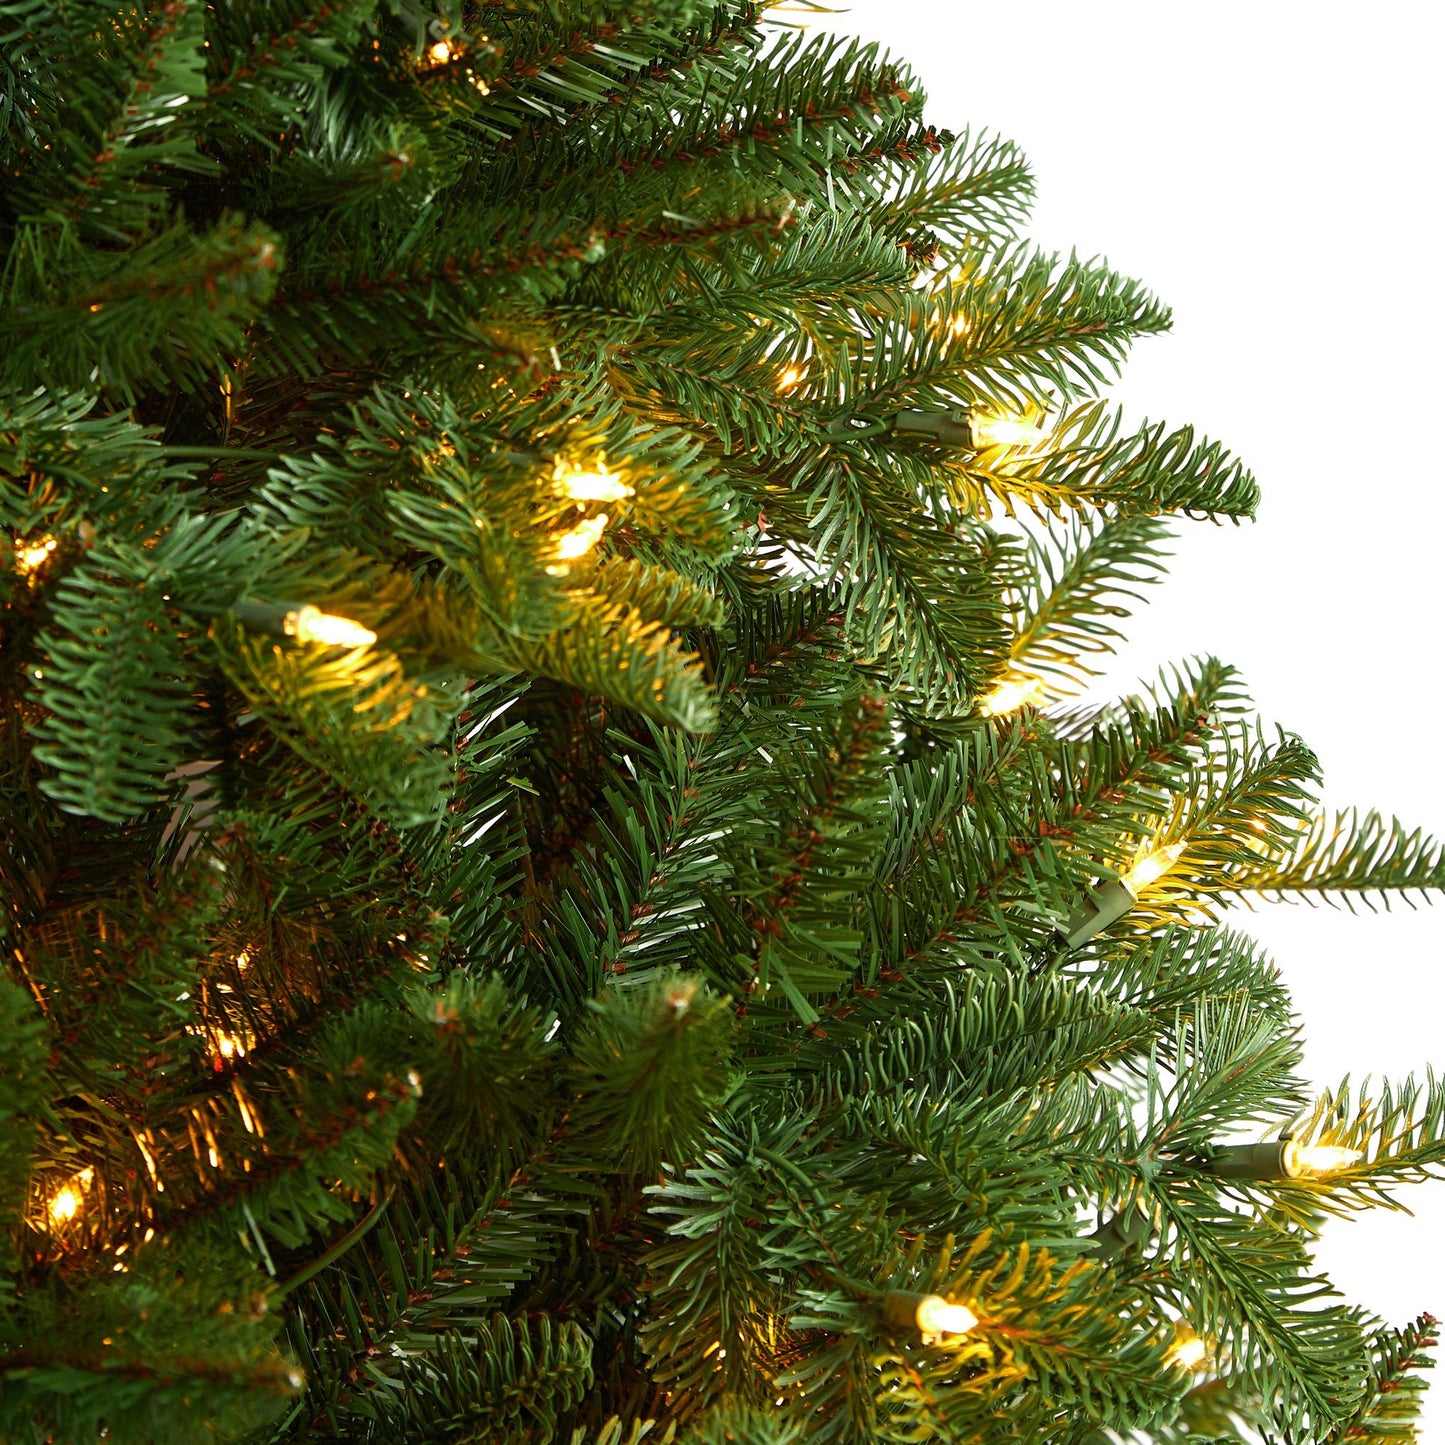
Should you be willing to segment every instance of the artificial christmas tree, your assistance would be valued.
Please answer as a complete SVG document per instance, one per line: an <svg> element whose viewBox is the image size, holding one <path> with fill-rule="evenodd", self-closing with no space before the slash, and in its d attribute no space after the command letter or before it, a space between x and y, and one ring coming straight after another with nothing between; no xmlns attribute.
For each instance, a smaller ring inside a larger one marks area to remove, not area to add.
<svg viewBox="0 0 1445 1445"><path fill-rule="evenodd" d="M1016 238L1031 182L1008 143L933 129L907 71L868 48L768 34L749 6L678 0L414 8L405 3L19 4L2 6L6 185L0 471L11 552L3 619L6 987L0 991L0 1173L9 1245L0 1279L0 1432L7 1441L747 1442L1200 1440L1375 1441L1407 1439L1433 1321L1389 1331L1328 1295L1307 1248L1324 1214L1365 1206L1445 1162L1445 1099L1432 1083L1305 1098L1290 1003L1266 958L1214 918L1239 893L1378 897L1445 885L1439 847L1376 818L1319 817L1309 749L1252 721L1232 670L1202 658L1108 708L1064 707L1161 561L1168 516L1248 517L1257 491L1244 467L1187 429L1128 432L1097 397L1134 337L1168 325L1150 294L1098 265L1033 256Z"/></svg>

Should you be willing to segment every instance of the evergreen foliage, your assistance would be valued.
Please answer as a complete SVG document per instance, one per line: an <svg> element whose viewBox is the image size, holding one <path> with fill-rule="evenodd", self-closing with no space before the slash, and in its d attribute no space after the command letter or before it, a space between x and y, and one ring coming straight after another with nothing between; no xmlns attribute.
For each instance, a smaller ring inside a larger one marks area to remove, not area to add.
<svg viewBox="0 0 1445 1445"><path fill-rule="evenodd" d="M0 1433L5 1440L819 1445L831 1442L1410 1441L1433 1320L1390 1330L1337 1298L1310 1258L1325 1216L1394 1201L1394 1186L1445 1171L1445 1094L1434 1079L1307 1097L1292 1006L1268 958L1217 916L1241 894L1386 904L1445 886L1441 846L1377 815L1324 816L1309 748L1256 722L1232 668L1193 658L1117 704L1068 706L1162 567L1170 517L1243 520L1258 498L1246 468L1187 427L1127 427L1101 396L1135 339L1168 328L1167 309L1099 261L1039 255L1019 237L1033 182L1011 143L929 124L908 68L871 47L772 28L746 0L448 0L4 0L0 5L0 518L9 538L0 572L0 875L7 977L0 982ZM1268 1136L1359 1151L1333 1172L1230 1171L1231 1145ZM974 1312L974 1329L925 1330L909 1300L934 1294ZM1168 845L1167 872L1144 883L1133 870Z"/></svg>

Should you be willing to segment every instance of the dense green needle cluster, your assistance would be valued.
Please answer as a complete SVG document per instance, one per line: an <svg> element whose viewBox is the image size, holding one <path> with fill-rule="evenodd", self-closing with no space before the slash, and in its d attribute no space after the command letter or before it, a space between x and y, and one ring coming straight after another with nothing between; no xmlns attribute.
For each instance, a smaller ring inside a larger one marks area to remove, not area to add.
<svg viewBox="0 0 1445 1445"><path fill-rule="evenodd" d="M1108 1440L1408 1441L1433 1321L1391 1331L1334 1297L1309 1257L1318 1224L1445 1166L1445 1092L1430 1081L1306 1096L1290 1000L1259 948L1215 920L1239 893L1375 901L1445 886L1441 848L1376 816L1321 816L1314 755L1253 721L1231 668L1197 658L1112 706L1070 704L1161 566L1170 517L1248 518L1257 490L1243 466L1186 427L1128 429L1100 397L1133 339L1169 324L1153 296L1100 264L1035 255L1018 237L1032 183L1010 143L927 124L915 79L875 49L773 27L740 0L528 0L422 9L410 0L6 0L0 7L0 669L0 928L0 1438L18 1445L126 1442L851 1445L874 1441L1098 1445ZM1331 1170L1285 1168L1286 1149L1225 1147L1284 1138L1346 1150Z"/></svg>

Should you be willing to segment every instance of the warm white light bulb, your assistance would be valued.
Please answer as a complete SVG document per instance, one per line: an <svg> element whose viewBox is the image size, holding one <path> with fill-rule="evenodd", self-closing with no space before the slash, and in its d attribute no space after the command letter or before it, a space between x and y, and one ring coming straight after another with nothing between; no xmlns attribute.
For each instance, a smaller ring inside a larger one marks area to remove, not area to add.
<svg viewBox="0 0 1445 1445"><path fill-rule="evenodd" d="M1350 1168L1365 1157L1362 1151L1340 1146L1303 1144L1292 1140L1286 1143L1283 1159L1283 1166L1288 1177L1297 1178L1324 1175Z"/></svg>
<svg viewBox="0 0 1445 1445"><path fill-rule="evenodd" d="M66 1184L60 1187L48 1202L48 1210L52 1220L57 1223L65 1223L75 1218L82 1208L84 1194L89 1188L94 1178L94 1169L88 1166Z"/></svg>
<svg viewBox="0 0 1445 1445"><path fill-rule="evenodd" d="M79 1211L81 1202L80 1194L68 1185L63 1187L49 1200L49 1211L52 1219L59 1223L67 1222L75 1217Z"/></svg>
<svg viewBox="0 0 1445 1445"><path fill-rule="evenodd" d="M439 40L428 49L428 56L433 63L438 65L446 63L453 55L453 46L449 41Z"/></svg>
<svg viewBox="0 0 1445 1445"><path fill-rule="evenodd" d="M1042 679L1034 677L1016 677L1003 679L978 703L980 714L990 717L1003 715L1013 712L1026 705L1037 705L1044 700L1045 688Z"/></svg>
<svg viewBox="0 0 1445 1445"><path fill-rule="evenodd" d="M921 1333L926 1337L936 1337L946 1334L963 1334L972 1330L978 1323L978 1317L965 1305L951 1303L941 1296L929 1295L919 1301L916 1311L916 1322Z"/></svg>
<svg viewBox="0 0 1445 1445"><path fill-rule="evenodd" d="M1019 417L970 415L969 423L975 443L986 446L1032 446L1046 440L1047 433L1035 425Z"/></svg>
<svg viewBox="0 0 1445 1445"><path fill-rule="evenodd" d="M556 543L555 556L560 561L570 561L582 557L592 549L601 538L609 520L608 515L604 513L584 520L558 538Z"/></svg>
<svg viewBox="0 0 1445 1445"><path fill-rule="evenodd" d="M559 459L556 464L555 477L561 493L570 500L581 502L592 501L618 501L634 495L634 489L608 470L602 461L589 468L578 467Z"/></svg>
<svg viewBox="0 0 1445 1445"><path fill-rule="evenodd" d="M1159 878L1173 866L1185 850L1186 844L1181 842L1156 849L1138 861L1120 880L1130 893L1137 897L1141 890Z"/></svg>
<svg viewBox="0 0 1445 1445"><path fill-rule="evenodd" d="M788 365L779 372L776 386L777 392L784 393L793 389L802 382L806 374L806 369L798 365Z"/></svg>
<svg viewBox="0 0 1445 1445"><path fill-rule="evenodd" d="M376 642L375 632L348 618L324 613L309 603L287 614L283 625L286 633L301 642L316 642L339 647L359 647Z"/></svg>
<svg viewBox="0 0 1445 1445"><path fill-rule="evenodd" d="M55 537L47 536L32 544L20 538L15 539L16 570L20 575L28 577L39 569L48 559L58 545Z"/></svg>
<svg viewBox="0 0 1445 1445"><path fill-rule="evenodd" d="M1180 1339L1166 1354L1166 1363L1183 1370L1192 1370L1205 1359L1207 1348L1204 1341L1197 1337Z"/></svg>

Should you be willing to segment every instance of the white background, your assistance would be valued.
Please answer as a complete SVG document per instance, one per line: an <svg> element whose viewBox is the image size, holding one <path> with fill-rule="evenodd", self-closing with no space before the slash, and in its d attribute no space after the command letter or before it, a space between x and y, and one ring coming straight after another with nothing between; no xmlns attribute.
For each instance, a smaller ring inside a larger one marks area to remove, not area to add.
<svg viewBox="0 0 1445 1445"><path fill-rule="evenodd" d="M1121 692L1168 660L1209 652L1239 667L1265 719L1299 733L1323 761L1327 804L1368 805L1445 836L1439 600L1445 579L1445 498L1437 417L1445 374L1439 193L1444 6L1388 0L1370 5L1223 0L1033 0L1028 5L948 0L856 0L851 11L808 23L881 41L922 77L933 124L998 131L1020 144L1032 164L1039 195L1028 234L1046 249L1106 256L1113 268L1146 281L1175 311L1173 333L1141 341L1113 395L1135 418L1194 424L1247 461L1264 489L1257 522L1236 527L1183 522L1170 575L1130 625L1131 643L1108 676ZM1239 921L1272 949L1304 1020L1307 1074L1318 1084L1445 1065L1440 1029L1445 907L1371 915L1293 905L1265 905ZM1328 1227L1317 1254L1343 1294L1397 1325L1427 1309L1445 1318L1445 1183L1403 1190L1414 1216L1378 1211ZM1445 1445L1445 1358L1422 1433L1423 1445Z"/></svg>

